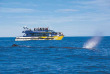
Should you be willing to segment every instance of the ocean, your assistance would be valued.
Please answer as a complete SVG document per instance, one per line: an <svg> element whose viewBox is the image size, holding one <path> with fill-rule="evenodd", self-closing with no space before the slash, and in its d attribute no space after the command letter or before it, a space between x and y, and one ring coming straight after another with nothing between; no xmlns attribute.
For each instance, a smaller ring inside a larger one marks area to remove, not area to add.
<svg viewBox="0 0 110 74"><path fill-rule="evenodd" d="M100 41L97 42L91 49L87 48L83 48L85 43L86 43L93 38L91 37L65 37L61 40L47 40L29 41L15 41L15 38L13 37L1 37L0 40L0 74L110 74L110 38L109 36L107 37L102 37ZM13 47L11 46L14 44L20 45L19 46Z"/></svg>

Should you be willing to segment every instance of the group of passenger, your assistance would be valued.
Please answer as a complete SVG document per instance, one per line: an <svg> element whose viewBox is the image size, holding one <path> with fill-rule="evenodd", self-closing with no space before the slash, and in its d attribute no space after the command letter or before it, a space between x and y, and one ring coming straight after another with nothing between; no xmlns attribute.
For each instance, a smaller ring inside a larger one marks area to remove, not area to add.
<svg viewBox="0 0 110 74"><path fill-rule="evenodd" d="M47 29L49 28L34 28L34 31L38 30L39 31L49 30Z"/></svg>

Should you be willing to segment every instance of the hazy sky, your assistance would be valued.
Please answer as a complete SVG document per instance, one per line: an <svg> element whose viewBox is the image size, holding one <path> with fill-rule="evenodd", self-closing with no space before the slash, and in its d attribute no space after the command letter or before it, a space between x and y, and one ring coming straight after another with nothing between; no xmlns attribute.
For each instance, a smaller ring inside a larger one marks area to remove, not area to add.
<svg viewBox="0 0 110 74"><path fill-rule="evenodd" d="M0 0L0 37L18 36L23 35L22 32L23 28L21 27L26 26L30 28L39 27L50 27L50 29L54 29L54 30L59 32L63 32L65 36L90 36L95 34L99 32L101 32L103 35L110 36L110 0Z"/></svg>

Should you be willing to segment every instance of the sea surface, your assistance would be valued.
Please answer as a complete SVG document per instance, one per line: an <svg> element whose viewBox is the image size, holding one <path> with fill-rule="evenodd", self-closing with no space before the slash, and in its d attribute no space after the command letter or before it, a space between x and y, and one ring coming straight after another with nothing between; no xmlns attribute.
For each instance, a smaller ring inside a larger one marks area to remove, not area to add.
<svg viewBox="0 0 110 74"><path fill-rule="evenodd" d="M102 39L97 45L90 49L83 48L84 44L93 37L65 37L61 40L48 40L30 41L15 41L15 38L13 37L1 37L0 40L0 74L110 74L110 37L102 37ZM14 44L20 45L16 47L12 47L13 43ZM74 48L69 48L72 47Z"/></svg>

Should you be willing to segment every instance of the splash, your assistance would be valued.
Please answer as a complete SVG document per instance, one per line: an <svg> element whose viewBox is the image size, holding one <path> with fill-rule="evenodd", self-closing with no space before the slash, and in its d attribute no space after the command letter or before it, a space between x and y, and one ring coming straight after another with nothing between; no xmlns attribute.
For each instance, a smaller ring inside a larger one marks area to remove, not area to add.
<svg viewBox="0 0 110 74"><path fill-rule="evenodd" d="M98 45L101 40L101 37L99 36L95 36L97 37L94 37L86 42L83 47L83 48L92 49Z"/></svg>

